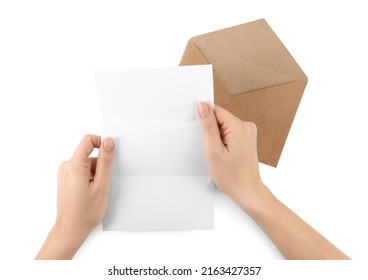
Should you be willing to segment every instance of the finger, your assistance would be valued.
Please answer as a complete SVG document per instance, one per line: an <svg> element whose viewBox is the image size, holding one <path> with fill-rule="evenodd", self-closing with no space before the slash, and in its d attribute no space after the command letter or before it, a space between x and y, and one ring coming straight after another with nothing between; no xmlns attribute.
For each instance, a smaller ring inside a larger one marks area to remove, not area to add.
<svg viewBox="0 0 368 280"><path fill-rule="evenodd" d="M97 160L96 166L95 177L94 182L100 187L104 187L108 188L109 186L111 172L114 155L115 145L114 140L110 137L106 137L108 138L104 139L100 148L99 153Z"/></svg>
<svg viewBox="0 0 368 280"><path fill-rule="evenodd" d="M222 151L224 147L221 138L216 117L213 110L207 103L201 102L197 107L198 116L204 139L204 143L207 155L208 156L216 154Z"/></svg>
<svg viewBox="0 0 368 280"><path fill-rule="evenodd" d="M92 152L94 148L99 148L101 144L101 137L97 135L90 135L86 134L83 138L74 153L71 159L73 161L80 161L84 162L88 161L89 156Z"/></svg>
<svg viewBox="0 0 368 280"><path fill-rule="evenodd" d="M217 119L217 121L220 127L224 125L230 125L234 123L239 123L240 125L243 121L234 115L230 112L218 105L215 105L214 111Z"/></svg>

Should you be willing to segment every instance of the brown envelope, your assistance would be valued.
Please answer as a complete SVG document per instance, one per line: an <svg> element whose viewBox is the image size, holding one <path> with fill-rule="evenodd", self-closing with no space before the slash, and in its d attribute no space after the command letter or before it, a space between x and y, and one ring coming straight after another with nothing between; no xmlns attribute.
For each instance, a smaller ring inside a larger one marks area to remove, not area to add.
<svg viewBox="0 0 368 280"><path fill-rule="evenodd" d="M276 167L282 152L289 131L308 80L306 76L288 51L264 19L259 20L194 37L189 40L182 58L180 65L213 64L214 74L214 85L215 103L225 108L243 120L252 121L258 126L258 153L260 162Z"/></svg>

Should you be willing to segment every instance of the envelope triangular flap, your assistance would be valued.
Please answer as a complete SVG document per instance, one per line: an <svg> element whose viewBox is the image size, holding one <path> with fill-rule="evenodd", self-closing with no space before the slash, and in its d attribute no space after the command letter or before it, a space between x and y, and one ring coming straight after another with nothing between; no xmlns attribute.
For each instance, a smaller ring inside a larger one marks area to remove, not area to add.
<svg viewBox="0 0 368 280"><path fill-rule="evenodd" d="M264 19L217 31L194 37L189 41L197 46L205 58L212 63L224 85L229 91L231 95L236 95L274 86L293 82L306 77L290 54Z"/></svg>

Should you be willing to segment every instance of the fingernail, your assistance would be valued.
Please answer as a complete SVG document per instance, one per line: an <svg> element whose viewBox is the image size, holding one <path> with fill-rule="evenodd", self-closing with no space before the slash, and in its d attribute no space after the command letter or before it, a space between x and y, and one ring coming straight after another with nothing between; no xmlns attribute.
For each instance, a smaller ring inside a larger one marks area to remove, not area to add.
<svg viewBox="0 0 368 280"><path fill-rule="evenodd" d="M199 102L198 109L198 113L200 117L206 117L208 114L210 110L209 105L207 103L203 102L201 102L200 104Z"/></svg>
<svg viewBox="0 0 368 280"><path fill-rule="evenodd" d="M106 151L110 152L113 151L114 147L114 140L110 137L106 138L103 142L103 147Z"/></svg>

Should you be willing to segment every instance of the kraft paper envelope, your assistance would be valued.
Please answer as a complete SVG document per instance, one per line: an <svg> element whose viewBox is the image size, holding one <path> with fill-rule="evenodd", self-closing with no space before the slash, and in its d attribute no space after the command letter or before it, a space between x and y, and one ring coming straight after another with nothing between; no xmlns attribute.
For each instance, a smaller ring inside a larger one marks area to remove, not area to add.
<svg viewBox="0 0 368 280"><path fill-rule="evenodd" d="M116 147L111 179L110 201L108 211L103 223L103 230L162 230L213 229L213 184L207 170L201 133L196 114L196 104L200 101L213 102L213 74L211 65L112 71L96 71L95 76L103 120L102 137L111 136L115 139Z"/></svg>
<svg viewBox="0 0 368 280"><path fill-rule="evenodd" d="M260 162L276 167L280 157L300 101L307 83L307 77L288 51L264 19L259 20L190 38L181 61L179 65L212 64L214 72L215 103L225 108L243 120L252 121L258 126L258 152Z"/></svg>

